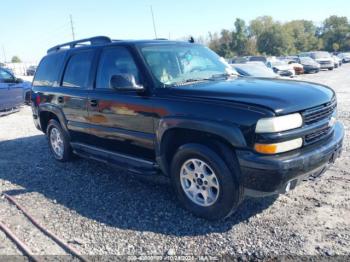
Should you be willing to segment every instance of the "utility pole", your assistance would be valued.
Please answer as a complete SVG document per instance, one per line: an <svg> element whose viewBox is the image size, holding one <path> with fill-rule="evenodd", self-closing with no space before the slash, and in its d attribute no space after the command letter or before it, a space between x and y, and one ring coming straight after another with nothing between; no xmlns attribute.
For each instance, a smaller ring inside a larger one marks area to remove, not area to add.
<svg viewBox="0 0 350 262"><path fill-rule="evenodd" d="M152 17L153 27L156 40L158 37L157 38L157 33L156 28L154 15L152 5L150 7Z"/></svg>
<svg viewBox="0 0 350 262"><path fill-rule="evenodd" d="M70 22L72 34L73 42L75 40L75 36L74 27L72 15L70 15Z"/></svg>
<svg viewBox="0 0 350 262"><path fill-rule="evenodd" d="M7 58L6 60L6 54L4 45L2 45L3 56L4 62L5 64L6 62Z"/></svg>

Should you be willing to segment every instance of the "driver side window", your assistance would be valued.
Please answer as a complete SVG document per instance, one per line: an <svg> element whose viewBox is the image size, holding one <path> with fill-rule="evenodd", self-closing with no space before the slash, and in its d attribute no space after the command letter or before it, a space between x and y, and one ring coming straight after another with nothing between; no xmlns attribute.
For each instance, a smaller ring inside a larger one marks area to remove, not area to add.
<svg viewBox="0 0 350 262"><path fill-rule="evenodd" d="M140 85L140 74L138 69L133 58L127 49L123 47L113 47L115 48L110 48L103 50L100 59L99 64L96 81L96 89L112 89L110 83L112 76L121 76L130 75L134 76L135 80L135 84Z"/></svg>
<svg viewBox="0 0 350 262"><path fill-rule="evenodd" d="M13 75L12 75L8 72L2 69L0 69L0 82L5 83L14 82L14 80L15 80Z"/></svg>

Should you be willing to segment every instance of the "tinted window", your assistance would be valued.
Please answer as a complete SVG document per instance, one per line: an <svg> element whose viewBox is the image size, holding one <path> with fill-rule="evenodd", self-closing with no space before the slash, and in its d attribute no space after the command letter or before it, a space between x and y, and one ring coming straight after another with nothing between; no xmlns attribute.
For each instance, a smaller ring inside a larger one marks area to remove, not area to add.
<svg viewBox="0 0 350 262"><path fill-rule="evenodd" d="M85 51L87 52L82 52L75 54L71 56L66 67L66 68L63 80L62 86L69 87L76 87L78 88L83 87L87 87L89 83L89 80L92 62L94 53L92 52L94 51Z"/></svg>
<svg viewBox="0 0 350 262"><path fill-rule="evenodd" d="M50 86L57 85L58 83L58 79L59 71L62 67L64 58L64 53L58 53L60 54L55 54L49 55L43 58L39 66L34 79L33 84L35 86Z"/></svg>
<svg viewBox="0 0 350 262"><path fill-rule="evenodd" d="M140 84L140 76L139 71L136 65L134 60L129 52L126 48L122 47L112 48L106 49L102 52L100 60L99 65L96 82L96 88L110 88L110 80L113 75L128 74L134 75L136 84Z"/></svg>

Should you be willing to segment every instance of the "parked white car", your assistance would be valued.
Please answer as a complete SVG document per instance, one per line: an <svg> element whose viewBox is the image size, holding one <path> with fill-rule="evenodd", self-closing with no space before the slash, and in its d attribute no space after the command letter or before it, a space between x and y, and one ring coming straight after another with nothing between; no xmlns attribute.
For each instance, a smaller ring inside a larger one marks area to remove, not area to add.
<svg viewBox="0 0 350 262"><path fill-rule="evenodd" d="M338 56L332 55L332 57L334 61L334 67L337 68L341 66L342 65L342 61Z"/></svg>
<svg viewBox="0 0 350 262"><path fill-rule="evenodd" d="M333 70L334 68L334 60L330 54L329 52L323 51L314 51L312 52L308 52L299 54L300 58L301 57L307 56L312 58L317 62L320 64L320 68L323 69Z"/></svg>
<svg viewBox="0 0 350 262"><path fill-rule="evenodd" d="M342 61L344 63L349 63L350 61L350 53L342 53L338 54L338 56Z"/></svg>
<svg viewBox="0 0 350 262"><path fill-rule="evenodd" d="M271 68L275 73L281 76L294 77L295 75L295 70L292 64L288 64L286 61L278 60L271 60L266 63L267 67Z"/></svg>

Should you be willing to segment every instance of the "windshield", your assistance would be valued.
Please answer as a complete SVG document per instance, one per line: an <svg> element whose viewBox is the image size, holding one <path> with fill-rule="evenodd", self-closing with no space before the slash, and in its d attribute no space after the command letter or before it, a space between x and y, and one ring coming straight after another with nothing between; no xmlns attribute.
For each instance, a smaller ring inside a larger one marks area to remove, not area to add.
<svg viewBox="0 0 350 262"><path fill-rule="evenodd" d="M314 60L312 58L308 57L300 57L301 64L302 63L314 63Z"/></svg>
<svg viewBox="0 0 350 262"><path fill-rule="evenodd" d="M276 60L275 61L271 61L271 64L274 66L282 66L287 65L287 62L286 61Z"/></svg>
<svg viewBox="0 0 350 262"><path fill-rule="evenodd" d="M234 68L239 72L244 75L256 77L271 78L275 78L277 75L270 69L263 65L262 66L258 65L250 64L244 64L240 65L233 65Z"/></svg>
<svg viewBox="0 0 350 262"><path fill-rule="evenodd" d="M154 76L162 83L164 87L189 84L198 81L209 81L224 77L226 78L232 75L237 75L237 72L234 71L227 62L212 51L210 49L203 46L190 44L177 45L171 44L173 45L159 45L142 47L141 51Z"/></svg>
<svg viewBox="0 0 350 262"><path fill-rule="evenodd" d="M312 58L317 59L326 58L330 58L330 54L327 52L315 52L317 53L313 53L311 54Z"/></svg>

